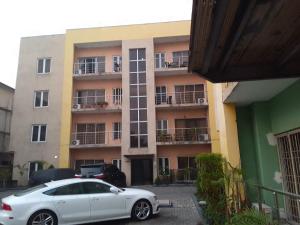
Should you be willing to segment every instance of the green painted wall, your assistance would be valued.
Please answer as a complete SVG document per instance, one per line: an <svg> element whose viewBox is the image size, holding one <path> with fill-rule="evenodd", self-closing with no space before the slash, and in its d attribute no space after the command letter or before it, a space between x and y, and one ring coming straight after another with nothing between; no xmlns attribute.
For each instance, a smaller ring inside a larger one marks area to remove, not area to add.
<svg viewBox="0 0 300 225"><path fill-rule="evenodd" d="M267 134L270 133L276 134L288 131L296 128L300 128L300 80L266 102L256 102L248 106L241 107L237 107L237 118L239 143L241 158L241 164L244 174L245 181L257 183L275 189L282 189L282 185L275 182L274 177L276 171L280 171L279 165L277 148L268 143ZM263 197L266 203L273 206L273 197L271 193L267 192L263 192ZM248 187L247 188L248 195L252 201L257 201L257 193L255 189Z"/></svg>

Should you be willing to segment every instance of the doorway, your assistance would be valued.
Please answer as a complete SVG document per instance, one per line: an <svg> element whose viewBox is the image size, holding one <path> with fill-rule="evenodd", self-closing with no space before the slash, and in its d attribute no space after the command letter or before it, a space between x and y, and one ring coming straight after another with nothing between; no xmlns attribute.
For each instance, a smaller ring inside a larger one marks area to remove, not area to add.
<svg viewBox="0 0 300 225"><path fill-rule="evenodd" d="M131 162L131 175L132 185L142 185L153 184L153 160L151 159L132 159Z"/></svg>

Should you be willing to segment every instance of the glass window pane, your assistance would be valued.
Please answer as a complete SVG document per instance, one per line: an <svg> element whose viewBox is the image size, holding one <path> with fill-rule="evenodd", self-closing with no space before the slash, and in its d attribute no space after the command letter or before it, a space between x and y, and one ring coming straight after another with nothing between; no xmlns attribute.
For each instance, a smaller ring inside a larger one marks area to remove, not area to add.
<svg viewBox="0 0 300 225"><path fill-rule="evenodd" d="M138 134L138 123L130 123L130 134Z"/></svg>
<svg viewBox="0 0 300 225"><path fill-rule="evenodd" d="M130 48L129 53L130 60L136 60L137 58L137 49L131 49Z"/></svg>
<svg viewBox="0 0 300 225"><path fill-rule="evenodd" d="M39 126L35 125L37 126L33 126L32 131L32 141L34 142L38 141L38 136Z"/></svg>
<svg viewBox="0 0 300 225"><path fill-rule="evenodd" d="M131 109L136 108L138 108L138 98L136 97L130 97L130 107Z"/></svg>
<svg viewBox="0 0 300 225"><path fill-rule="evenodd" d="M195 158L193 157L189 157L189 168L196 168Z"/></svg>
<svg viewBox="0 0 300 225"><path fill-rule="evenodd" d="M41 92L39 91L37 92L35 92L35 107L40 107L41 105Z"/></svg>
<svg viewBox="0 0 300 225"><path fill-rule="evenodd" d="M77 124L77 132L86 132L86 124Z"/></svg>
<svg viewBox="0 0 300 225"><path fill-rule="evenodd" d="M146 71L146 61L139 61L138 64L138 71L141 72Z"/></svg>
<svg viewBox="0 0 300 225"><path fill-rule="evenodd" d="M138 121L138 110L130 110L130 121Z"/></svg>
<svg viewBox="0 0 300 225"><path fill-rule="evenodd" d="M138 146L138 136L131 136L130 139L130 147L133 148L137 148Z"/></svg>
<svg viewBox="0 0 300 225"><path fill-rule="evenodd" d="M147 97L139 97L139 108L147 108Z"/></svg>
<svg viewBox="0 0 300 225"><path fill-rule="evenodd" d="M141 135L140 138L140 147L148 147L148 136L146 135Z"/></svg>
<svg viewBox="0 0 300 225"><path fill-rule="evenodd" d="M38 73L43 73L43 59L38 59Z"/></svg>
<svg viewBox="0 0 300 225"><path fill-rule="evenodd" d="M46 92L43 92L43 106L48 106L48 91L44 91Z"/></svg>
<svg viewBox="0 0 300 225"><path fill-rule="evenodd" d="M129 71L132 72L137 72L137 61L132 61L131 60L130 65Z"/></svg>
<svg viewBox="0 0 300 225"><path fill-rule="evenodd" d="M147 121L147 110L139 110L139 121Z"/></svg>
<svg viewBox="0 0 300 225"><path fill-rule="evenodd" d="M188 168L188 157L178 157L178 169L184 169Z"/></svg>
<svg viewBox="0 0 300 225"><path fill-rule="evenodd" d="M50 72L51 60L52 59L46 59L45 62L46 63L45 68L45 73L49 73Z"/></svg>
<svg viewBox="0 0 300 225"><path fill-rule="evenodd" d="M83 183L84 193L87 194L97 194L106 193L110 193L110 186L96 182L85 182Z"/></svg>
<svg viewBox="0 0 300 225"><path fill-rule="evenodd" d="M138 96L137 89L137 85L130 85L130 96Z"/></svg>
<svg viewBox="0 0 300 225"><path fill-rule="evenodd" d="M144 49L138 49L138 58L139 60L143 60L146 59L145 52L147 51Z"/></svg>
<svg viewBox="0 0 300 225"><path fill-rule="evenodd" d="M139 96L146 96L146 85L139 85Z"/></svg>
<svg viewBox="0 0 300 225"><path fill-rule="evenodd" d="M46 139L46 125L42 125L41 127L40 136L40 141L45 141Z"/></svg>
<svg viewBox="0 0 300 225"><path fill-rule="evenodd" d="M130 84L137 84L137 73L130 73Z"/></svg>
<svg viewBox="0 0 300 225"><path fill-rule="evenodd" d="M139 83L141 84L146 83L146 73L139 73Z"/></svg>
<svg viewBox="0 0 300 225"><path fill-rule="evenodd" d="M140 134L148 134L147 129L147 122L141 122L140 125Z"/></svg>
<svg viewBox="0 0 300 225"><path fill-rule="evenodd" d="M60 187L56 188L56 190L54 194L55 195L73 195L82 194L82 190L81 185L80 183L77 183L73 184L67 185Z"/></svg>

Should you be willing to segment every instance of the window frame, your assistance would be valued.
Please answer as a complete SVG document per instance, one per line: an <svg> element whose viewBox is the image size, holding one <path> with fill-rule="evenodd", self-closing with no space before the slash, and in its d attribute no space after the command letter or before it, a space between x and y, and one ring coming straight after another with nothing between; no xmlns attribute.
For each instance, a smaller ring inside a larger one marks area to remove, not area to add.
<svg viewBox="0 0 300 225"><path fill-rule="evenodd" d="M113 140L121 140L122 136L122 123L120 122L113 122ZM117 127L117 130L114 129ZM118 136L115 136L116 135Z"/></svg>
<svg viewBox="0 0 300 225"><path fill-rule="evenodd" d="M47 133L48 135L47 129L48 125L46 124L32 124L31 131L31 143L46 143L47 137ZM38 126L38 134L37 141L33 141L33 131L35 126ZM44 126L46 127L45 138L45 140L43 141L40 140L41 132L41 127Z"/></svg>
<svg viewBox="0 0 300 225"><path fill-rule="evenodd" d="M37 67L36 71L37 75L46 75L51 73L51 69L52 65L51 67L52 58L50 57L41 57L37 58ZM39 61L39 60L43 60L43 67L42 72L39 72L39 67L38 69ZM49 72L44 71L46 70L46 62L49 58L50 61Z"/></svg>
<svg viewBox="0 0 300 225"><path fill-rule="evenodd" d="M170 176L170 161L168 157L159 157L158 159L159 175L163 175ZM160 160L162 160L162 167L164 168L162 168L165 172L166 170L166 161L168 162L168 166L167 171L168 169L168 174L165 174L161 173L162 171L160 167Z"/></svg>
<svg viewBox="0 0 300 225"><path fill-rule="evenodd" d="M112 165L115 165L121 172L121 159L112 159ZM117 163L117 165L114 164L114 161L118 162Z"/></svg>
<svg viewBox="0 0 300 225"><path fill-rule="evenodd" d="M34 108L44 108L49 107L49 90L38 90L34 91L34 100L33 102ZM41 94L40 105L38 106L36 106L36 97L38 92L42 93ZM47 106L43 106L44 94L45 93L47 93L48 94L47 99Z"/></svg>
<svg viewBox="0 0 300 225"><path fill-rule="evenodd" d="M123 72L122 71L122 55L113 55L112 58L112 72L117 73ZM116 63L120 64L119 65L119 71L115 71L115 67L114 62L115 64L115 60L116 58Z"/></svg>

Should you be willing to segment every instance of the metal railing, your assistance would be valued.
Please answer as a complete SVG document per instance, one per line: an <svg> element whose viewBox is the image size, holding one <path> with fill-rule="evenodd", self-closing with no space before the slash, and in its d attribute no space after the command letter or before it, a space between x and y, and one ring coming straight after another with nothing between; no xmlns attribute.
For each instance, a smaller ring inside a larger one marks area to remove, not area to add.
<svg viewBox="0 0 300 225"><path fill-rule="evenodd" d="M73 109L98 109L96 108L103 109L112 109L120 107L122 104L122 95L100 95L96 96L89 96L77 97L73 97Z"/></svg>
<svg viewBox="0 0 300 225"><path fill-rule="evenodd" d="M300 209L299 205L300 201L300 195L295 194L293 193L277 190L263 186L255 184L249 184L257 188L258 200L259 211L263 211L263 209L262 190L267 191L272 193L274 201L274 208L273 219L277 221L281 224L286 224L286 220L287 221L293 224L299 224L300 222ZM281 216L279 204L279 198L280 196L284 198L284 200L286 219Z"/></svg>
<svg viewBox="0 0 300 225"><path fill-rule="evenodd" d="M90 75L88 74L98 75L105 72L105 62L77 62L75 63L74 64L74 74L79 75Z"/></svg>
<svg viewBox="0 0 300 225"><path fill-rule="evenodd" d="M184 92L174 92L160 93L156 93L155 98L155 104L157 105L170 104L190 104L207 105L207 101L206 96L204 91L186 91Z"/></svg>
<svg viewBox="0 0 300 225"><path fill-rule="evenodd" d="M188 142L197 143L206 143L210 142L209 129L206 127L201 127L197 128L183 128L163 129L157 129L156 132L156 142L169 144L184 143Z"/></svg>
<svg viewBox="0 0 300 225"><path fill-rule="evenodd" d="M174 57L173 53L163 53L165 54L161 55L158 57L155 55L154 59L155 63L155 69L160 69L177 68L184 68L188 67L188 64L189 58L187 55L175 56Z"/></svg>
<svg viewBox="0 0 300 225"><path fill-rule="evenodd" d="M172 183L193 183L196 181L197 177L197 169L195 168L187 168L183 169L168 169L163 172L164 173L159 173L158 175L161 181L159 182L167 184Z"/></svg>
<svg viewBox="0 0 300 225"><path fill-rule="evenodd" d="M73 132L72 134L71 145L75 146L75 145L79 146L92 145L117 145L121 144L121 131L99 131L97 132Z"/></svg>

